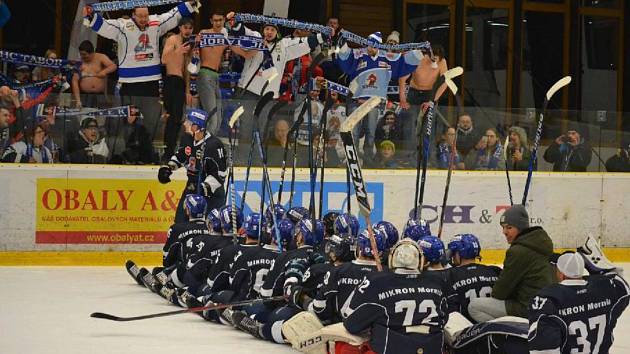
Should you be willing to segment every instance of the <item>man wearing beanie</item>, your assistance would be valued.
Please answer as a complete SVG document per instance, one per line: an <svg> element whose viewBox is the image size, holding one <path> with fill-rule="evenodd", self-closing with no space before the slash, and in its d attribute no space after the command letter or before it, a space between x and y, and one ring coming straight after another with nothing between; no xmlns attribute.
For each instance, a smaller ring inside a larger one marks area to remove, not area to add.
<svg viewBox="0 0 630 354"><path fill-rule="evenodd" d="M506 240L510 246L506 253L503 269L492 290L492 297L471 299L468 311L472 318L479 322L484 322L507 315L512 316L527 317L527 306L536 293L541 289L553 283L553 276L549 260L553 252L553 242L544 230L540 226L530 227L528 213L523 205L515 205L505 211L500 220Z"/></svg>
<svg viewBox="0 0 630 354"><path fill-rule="evenodd" d="M615 270L607 270L605 275L596 274L587 255L567 251L558 258L556 276L559 283L544 288L531 300L529 307L529 321L530 325L528 346L531 353L573 353L577 352L590 353L608 353L613 341L613 330L620 315L628 305L628 296L630 292L628 284ZM583 278L586 258L591 276Z"/></svg>

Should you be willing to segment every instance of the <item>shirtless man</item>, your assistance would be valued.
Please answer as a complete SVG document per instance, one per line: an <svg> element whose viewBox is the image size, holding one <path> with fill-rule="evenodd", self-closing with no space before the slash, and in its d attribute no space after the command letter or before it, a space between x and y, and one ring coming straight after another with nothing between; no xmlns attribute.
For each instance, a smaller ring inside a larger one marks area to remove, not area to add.
<svg viewBox="0 0 630 354"><path fill-rule="evenodd" d="M227 46L214 46L200 48L200 54L201 66L197 80L197 88L202 108L209 113L216 107L216 113L209 117L208 130L206 130L215 135L221 124L219 117L221 117L221 93L219 85L219 69L223 58L223 54ZM218 34L222 34L227 37L228 33L224 27L225 21L225 17L220 11L214 11L211 16L212 28L201 30L200 34L207 33Z"/></svg>
<svg viewBox="0 0 630 354"><path fill-rule="evenodd" d="M421 60L420 64L411 75L410 86L408 94L405 93L402 83L406 83L407 77L403 77L398 81L401 85L400 96L400 103L403 109L410 109L411 119L405 122L406 124L404 131L411 133L410 139L406 139L414 145L408 147L415 150L417 145L419 113L426 110L428 106L428 102L433 99L432 94L433 86L439 76L448 70L446 59L444 57L444 49L441 45L436 45L432 48L434 57L433 59L426 55ZM437 92L439 97L443 94L446 89L446 85L442 85ZM437 131L436 126L433 127L433 134Z"/></svg>
<svg viewBox="0 0 630 354"><path fill-rule="evenodd" d="M81 71L79 75L73 75L72 82L72 90L76 102L76 106L80 108L84 105L88 107L100 108L97 100L99 95L105 95L107 87L107 75L117 70L117 65L105 55L100 53L96 53L92 42L85 40L79 46L79 51L82 62L80 69Z"/></svg>
<svg viewBox="0 0 630 354"><path fill-rule="evenodd" d="M165 159L170 158L175 152L178 137L182 122L185 100L190 94L189 74L186 68L191 56L191 48L194 43L189 40L193 31L194 23L192 17L182 17L179 23L179 34L169 36L165 41L164 47L161 59L166 68L166 74L164 81L163 93L165 110L168 114L164 131L164 141L166 146L164 156Z"/></svg>

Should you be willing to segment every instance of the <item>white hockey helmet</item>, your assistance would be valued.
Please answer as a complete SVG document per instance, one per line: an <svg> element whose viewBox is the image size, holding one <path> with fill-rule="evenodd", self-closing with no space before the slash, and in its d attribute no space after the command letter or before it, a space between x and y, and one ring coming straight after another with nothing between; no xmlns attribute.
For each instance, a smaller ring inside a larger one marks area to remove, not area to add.
<svg viewBox="0 0 630 354"><path fill-rule="evenodd" d="M388 261L389 268L393 270L399 268L421 272L424 261L424 256L421 249L416 242L410 239L402 239L391 248Z"/></svg>

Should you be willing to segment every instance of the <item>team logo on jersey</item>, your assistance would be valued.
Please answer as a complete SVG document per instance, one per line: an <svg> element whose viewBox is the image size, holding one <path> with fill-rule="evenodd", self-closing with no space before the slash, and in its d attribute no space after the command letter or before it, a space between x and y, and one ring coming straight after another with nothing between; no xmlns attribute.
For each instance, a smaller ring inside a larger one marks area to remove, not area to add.
<svg viewBox="0 0 630 354"><path fill-rule="evenodd" d="M133 22L128 22L125 26L128 31L133 31L135 28L135 26Z"/></svg>
<svg viewBox="0 0 630 354"><path fill-rule="evenodd" d="M192 152L192 150L190 146L186 146L184 151L185 151L186 156L190 156Z"/></svg>
<svg viewBox="0 0 630 354"><path fill-rule="evenodd" d="M138 52L145 52L149 50L154 49L153 48L150 42L150 38L148 34L147 33L143 33L139 35L138 39L138 43L133 50L137 53Z"/></svg>
<svg viewBox="0 0 630 354"><path fill-rule="evenodd" d="M368 87L375 87L378 80L377 75L373 74L368 75L365 86Z"/></svg>

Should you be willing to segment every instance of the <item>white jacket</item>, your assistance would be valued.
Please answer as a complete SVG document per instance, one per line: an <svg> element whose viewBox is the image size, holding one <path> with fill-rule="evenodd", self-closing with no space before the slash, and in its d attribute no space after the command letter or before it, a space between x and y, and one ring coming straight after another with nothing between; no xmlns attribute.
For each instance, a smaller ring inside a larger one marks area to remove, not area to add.
<svg viewBox="0 0 630 354"><path fill-rule="evenodd" d="M113 20L106 20L98 13L94 14L92 21L86 22L86 25L103 37L114 40L118 43L118 66L119 82L126 83L148 82L161 79L161 65L159 49L160 45L160 37L177 26L182 16L191 17L194 10L188 2L180 4L166 13L159 15L150 15L148 25L141 31L133 20L121 18Z"/></svg>

